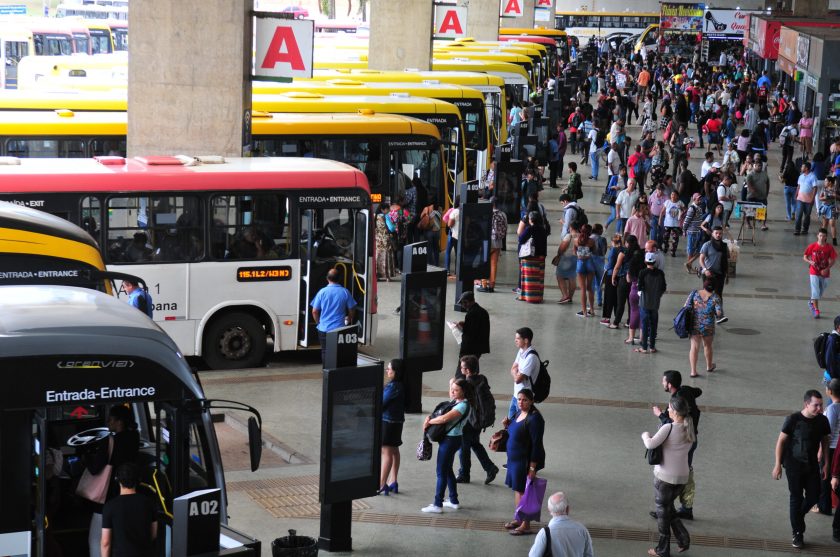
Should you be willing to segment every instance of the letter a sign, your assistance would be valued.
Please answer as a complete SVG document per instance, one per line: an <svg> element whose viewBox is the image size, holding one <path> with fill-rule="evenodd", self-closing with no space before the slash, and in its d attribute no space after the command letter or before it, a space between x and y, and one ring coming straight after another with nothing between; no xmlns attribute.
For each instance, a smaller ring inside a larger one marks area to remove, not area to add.
<svg viewBox="0 0 840 557"><path fill-rule="evenodd" d="M441 39L452 39L466 36L466 22L468 9L465 7L460 7L452 5L443 5L435 4L435 23L434 38Z"/></svg>
<svg viewBox="0 0 840 557"><path fill-rule="evenodd" d="M263 12L256 15L255 39L256 46L254 71L254 78L260 80L289 81L294 77L311 78L313 66L314 24L313 20L297 20L277 18Z"/></svg>
<svg viewBox="0 0 840 557"><path fill-rule="evenodd" d="M524 17L524 5L525 0L501 0L501 17Z"/></svg>
<svg viewBox="0 0 840 557"><path fill-rule="evenodd" d="M537 8L552 8L553 6L553 0L537 0L536 7Z"/></svg>

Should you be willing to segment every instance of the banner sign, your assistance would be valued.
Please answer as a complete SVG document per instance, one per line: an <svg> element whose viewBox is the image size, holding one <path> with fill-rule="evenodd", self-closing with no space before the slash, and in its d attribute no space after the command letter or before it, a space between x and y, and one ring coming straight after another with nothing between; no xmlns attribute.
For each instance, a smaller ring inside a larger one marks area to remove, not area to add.
<svg viewBox="0 0 840 557"><path fill-rule="evenodd" d="M703 23L706 10L705 4L661 2L660 29L665 33L697 33L703 31Z"/></svg>
<svg viewBox="0 0 840 557"><path fill-rule="evenodd" d="M706 9L703 22L703 34L709 37L721 37L732 38L743 37L747 29L747 15L754 12L744 10L718 9Z"/></svg>

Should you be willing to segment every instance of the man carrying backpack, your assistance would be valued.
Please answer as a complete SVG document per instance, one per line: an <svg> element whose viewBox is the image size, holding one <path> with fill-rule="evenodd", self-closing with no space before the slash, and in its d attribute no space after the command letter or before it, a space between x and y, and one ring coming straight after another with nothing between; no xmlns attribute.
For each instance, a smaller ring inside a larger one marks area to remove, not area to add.
<svg viewBox="0 0 840 557"><path fill-rule="evenodd" d="M773 480L781 480L783 466L787 477L790 496L789 511L792 530L792 546L800 550L804 545L805 517L819 498L821 479L828 478L830 464L826 458L821 470L817 456L819 451L828 456L829 440L831 431L828 419L822 414L823 406L822 396L818 390L808 390L805 394L802 410L787 417L777 440L775 451L775 463L772 473Z"/></svg>
<svg viewBox="0 0 840 557"><path fill-rule="evenodd" d="M516 329L515 338L515 344L518 350L515 360L511 368L510 373L514 381L513 395L507 416L508 422L513 419L518 411L517 395L524 387L533 390L533 385L536 381L540 370L540 362L538 354L533 348L533 330L527 327Z"/></svg>
<svg viewBox="0 0 840 557"><path fill-rule="evenodd" d="M485 376L478 373L478 359L470 354L460 358L461 372L473 388L477 405L477 411L471 412L462 430L462 442L460 454L460 467L456 479L456 483L470 483L471 451L475 451L480 463L486 474L485 485L490 484L495 478L499 470L489 457L486 450L480 440L480 432L487 427L492 427L495 421L495 402L488 382Z"/></svg>
<svg viewBox="0 0 840 557"><path fill-rule="evenodd" d="M834 320L834 331L826 336L822 350L824 361L822 362L824 370L824 377L826 383L832 379L836 378L840 378L840 314Z"/></svg>
<svg viewBox="0 0 840 557"><path fill-rule="evenodd" d="M572 199L569 194L562 194L559 199L563 208L563 227L561 233L561 238L563 238L569 233L572 222L576 222L580 225L585 224L583 221L584 219L588 222L588 217L584 217L585 214L582 208L578 206L577 202Z"/></svg>

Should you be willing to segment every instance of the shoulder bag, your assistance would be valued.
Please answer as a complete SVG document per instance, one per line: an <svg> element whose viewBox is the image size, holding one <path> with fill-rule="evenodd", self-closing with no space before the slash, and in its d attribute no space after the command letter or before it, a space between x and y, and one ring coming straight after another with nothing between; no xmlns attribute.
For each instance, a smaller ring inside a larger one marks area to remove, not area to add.
<svg viewBox="0 0 840 557"><path fill-rule="evenodd" d="M525 243L520 246L518 256L520 259L533 257L536 252L535 246L533 238L529 238Z"/></svg>
<svg viewBox="0 0 840 557"><path fill-rule="evenodd" d="M645 457L649 465L661 465L663 462L664 442L668 439L673 428L673 423L668 425L671 426L665 440L658 446L652 449L646 449L645 453Z"/></svg>
<svg viewBox="0 0 840 557"><path fill-rule="evenodd" d="M691 294L688 301L678 312L673 321L673 328L678 337L682 339L688 338L693 325L693 302L696 291L695 289Z"/></svg>
<svg viewBox="0 0 840 557"><path fill-rule="evenodd" d="M106 464L98 474L92 474L86 466L76 488L76 494L90 501L100 504L104 504L110 485L113 470L111 464ZM108 460L109 462L113 451L114 439L112 435L108 435Z"/></svg>
<svg viewBox="0 0 840 557"><path fill-rule="evenodd" d="M431 460L432 454L432 444L424 435L417 447L416 452L417 459L421 461L426 461Z"/></svg>
<svg viewBox="0 0 840 557"><path fill-rule="evenodd" d="M490 439L488 444L488 448L495 452L506 452L507 441L509 437L509 433L505 427L492 435Z"/></svg>

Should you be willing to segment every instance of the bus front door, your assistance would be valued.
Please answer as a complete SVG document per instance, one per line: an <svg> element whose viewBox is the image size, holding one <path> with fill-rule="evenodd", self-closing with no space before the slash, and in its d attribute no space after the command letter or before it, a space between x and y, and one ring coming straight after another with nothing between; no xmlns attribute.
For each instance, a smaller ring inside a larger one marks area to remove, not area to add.
<svg viewBox="0 0 840 557"><path fill-rule="evenodd" d="M369 267L370 237L370 214L367 209L301 209L299 226L300 236L301 283L298 344L303 347L319 346L317 328L311 313L311 304L320 289L327 285L326 277L329 270L334 268L339 271L339 283L351 292L356 302L355 321L359 324L362 337L367 342L368 325L367 318L369 303L368 296L371 271Z"/></svg>

